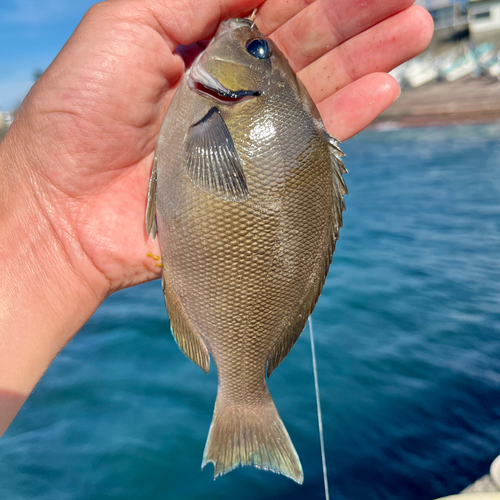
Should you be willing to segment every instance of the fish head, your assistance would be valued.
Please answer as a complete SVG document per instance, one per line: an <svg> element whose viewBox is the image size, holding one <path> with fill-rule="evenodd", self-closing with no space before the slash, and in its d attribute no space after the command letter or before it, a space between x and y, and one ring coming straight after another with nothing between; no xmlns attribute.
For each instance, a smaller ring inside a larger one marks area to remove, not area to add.
<svg viewBox="0 0 500 500"><path fill-rule="evenodd" d="M230 19L221 23L213 39L193 64L187 75L188 84L191 89L206 98L216 100L220 104L231 105L253 98L264 96L268 93L273 83L273 72L275 72L276 60L284 57L271 40L260 33L254 23L247 19Z"/></svg>

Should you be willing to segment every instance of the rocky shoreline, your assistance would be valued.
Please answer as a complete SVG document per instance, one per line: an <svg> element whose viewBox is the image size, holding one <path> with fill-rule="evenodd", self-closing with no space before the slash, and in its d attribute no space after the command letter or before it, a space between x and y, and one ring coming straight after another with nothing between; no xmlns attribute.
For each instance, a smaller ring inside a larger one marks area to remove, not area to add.
<svg viewBox="0 0 500 500"><path fill-rule="evenodd" d="M414 89L403 89L402 93L398 100L394 103L375 120L371 127L377 129L388 129L392 127L406 127L439 126L458 124L492 123L500 120L500 82L496 79L485 77L476 78L467 77L454 82L437 82Z"/></svg>

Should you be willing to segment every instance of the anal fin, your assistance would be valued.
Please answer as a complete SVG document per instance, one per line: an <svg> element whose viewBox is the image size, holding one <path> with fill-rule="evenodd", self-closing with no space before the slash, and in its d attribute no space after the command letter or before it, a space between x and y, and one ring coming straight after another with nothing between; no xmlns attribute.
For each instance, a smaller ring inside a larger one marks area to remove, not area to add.
<svg viewBox="0 0 500 500"><path fill-rule="evenodd" d="M209 352L201 337L196 331L193 325L191 325L183 309L181 302L175 293L168 288L162 276L162 285L164 293L166 305L170 321L172 333L179 347L185 355L207 373L209 373L210 361Z"/></svg>

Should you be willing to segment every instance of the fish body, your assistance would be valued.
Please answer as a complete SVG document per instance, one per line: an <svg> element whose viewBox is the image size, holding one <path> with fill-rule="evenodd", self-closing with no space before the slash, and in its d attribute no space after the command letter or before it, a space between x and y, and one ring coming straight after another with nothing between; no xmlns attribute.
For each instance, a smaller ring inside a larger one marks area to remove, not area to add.
<svg viewBox="0 0 500 500"><path fill-rule="evenodd" d="M163 270L162 283L173 334L183 352L208 373L210 354L217 368L219 384L213 419L204 453L203 465L213 462L216 476L241 465L251 465L283 474L301 483L303 479L301 464L268 390L266 379L286 356L299 336L321 293L342 222L343 197L347 192L342 176L345 171L337 141L327 134L314 104L277 47L246 18L222 22L213 40L192 66L180 84L165 117L159 136L150 188L147 218L148 232L158 231L162 254Z"/></svg>

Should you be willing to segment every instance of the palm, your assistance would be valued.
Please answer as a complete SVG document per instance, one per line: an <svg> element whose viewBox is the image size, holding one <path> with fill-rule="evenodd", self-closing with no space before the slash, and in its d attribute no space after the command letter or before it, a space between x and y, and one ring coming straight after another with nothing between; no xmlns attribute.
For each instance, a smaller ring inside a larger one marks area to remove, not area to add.
<svg viewBox="0 0 500 500"><path fill-rule="evenodd" d="M45 138L42 154L49 160L43 170L43 178L48 179L56 214L74 234L83 252L110 282L110 291L158 277L161 268L147 254L159 255L159 244L146 236L144 220L147 189L156 139L163 116L186 66L183 57L173 50L181 43L187 45L212 34L220 18L213 13L217 2L223 18L240 16L248 13L258 2L241 0L197 3L195 13L186 8L188 0L170 1L162 8L157 0L154 18L144 2L129 0L112 0L92 10L48 71L44 75L30 97L35 100L40 95L38 106L41 112L33 120L32 127L37 130L43 129ZM427 43L431 32L431 24L426 14L416 6L403 11L413 0L375 0L362 4L351 0L317 1L303 10L287 0L272 0L261 7L256 21L261 31L272 36L281 48L317 103L329 132L343 140L360 131L397 97L398 86L388 75L374 72L387 71L421 51Z"/></svg>

